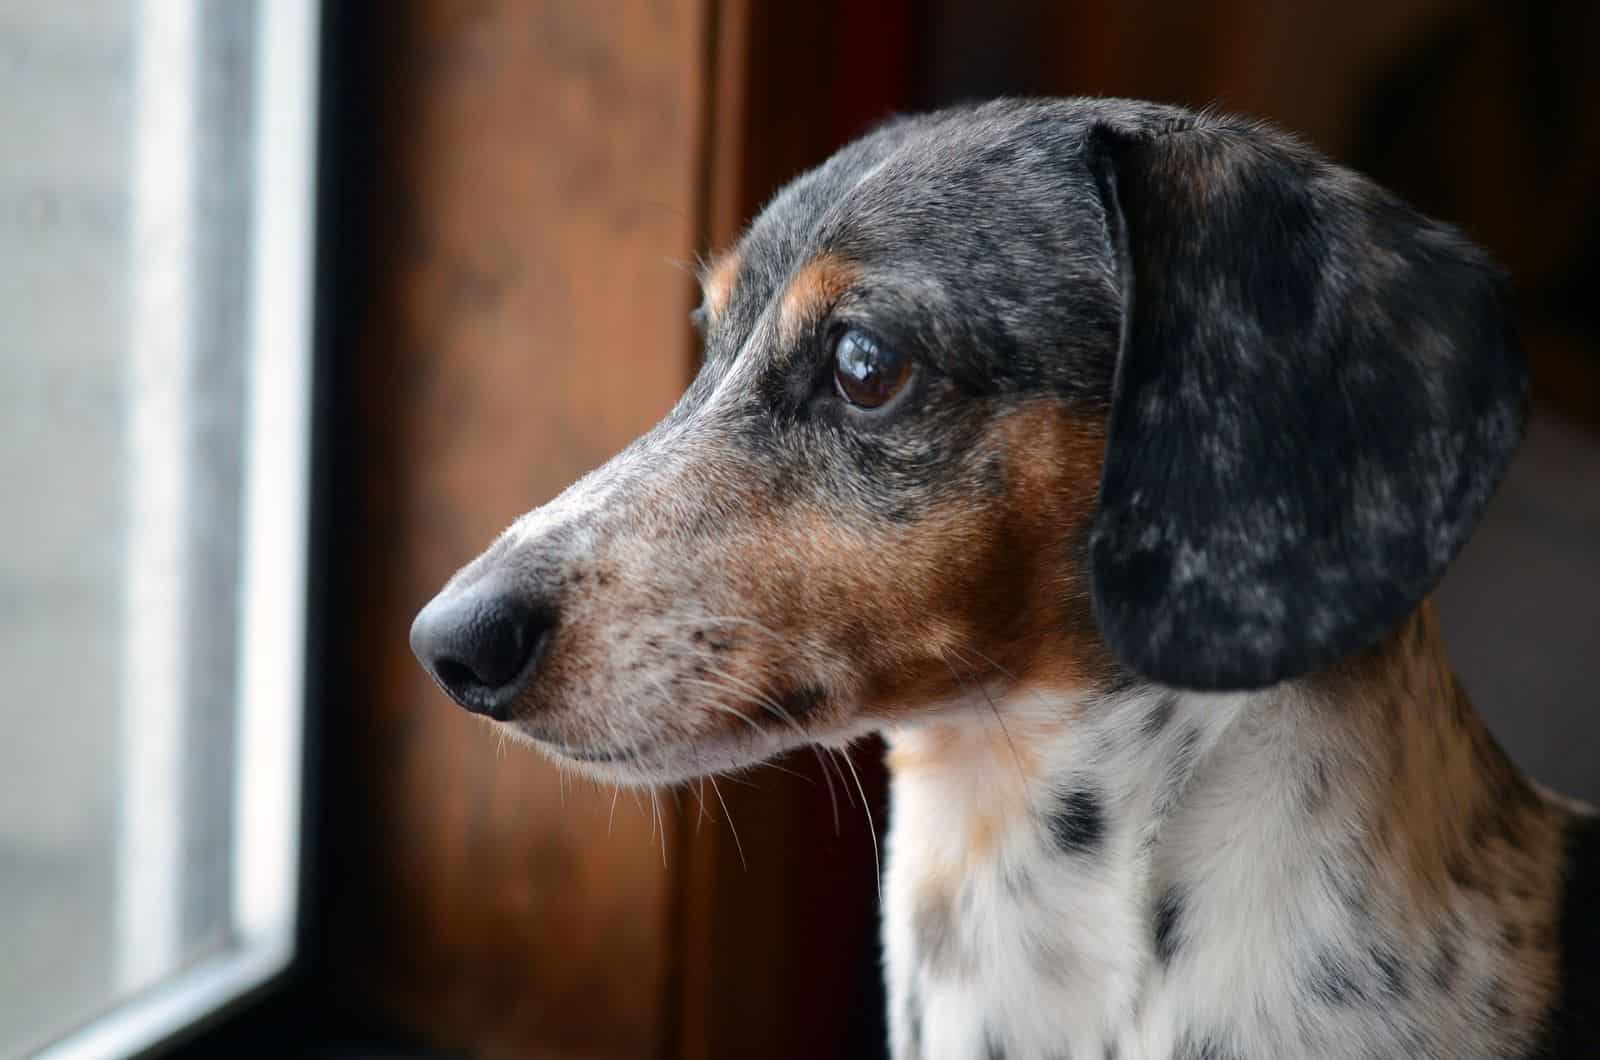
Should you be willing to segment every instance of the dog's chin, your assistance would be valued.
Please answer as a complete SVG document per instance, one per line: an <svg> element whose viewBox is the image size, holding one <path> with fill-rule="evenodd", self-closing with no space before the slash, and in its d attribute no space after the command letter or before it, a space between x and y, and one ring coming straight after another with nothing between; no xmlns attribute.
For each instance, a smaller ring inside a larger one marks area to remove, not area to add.
<svg viewBox="0 0 1600 1060"><path fill-rule="evenodd" d="M627 745L557 741L518 731L519 735L561 766L604 783L630 787L663 787L704 777L753 768L803 742L792 735L777 731L716 732L683 741L641 741Z"/></svg>

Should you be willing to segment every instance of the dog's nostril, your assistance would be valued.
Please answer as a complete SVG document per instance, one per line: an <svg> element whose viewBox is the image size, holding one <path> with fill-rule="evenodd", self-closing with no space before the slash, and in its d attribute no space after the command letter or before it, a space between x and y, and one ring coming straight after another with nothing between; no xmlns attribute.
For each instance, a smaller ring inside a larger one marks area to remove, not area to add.
<svg viewBox="0 0 1600 1060"><path fill-rule="evenodd" d="M549 610L537 607L517 595L490 593L474 588L463 591L447 592L429 603L418 615L411 630L411 646L421 662L444 690L467 710L504 720L511 704L533 676L539 654L552 626Z"/></svg>
<svg viewBox="0 0 1600 1060"><path fill-rule="evenodd" d="M468 665L449 658L441 658L434 664L435 675L441 683L451 688L462 688L485 684Z"/></svg>
<svg viewBox="0 0 1600 1060"><path fill-rule="evenodd" d="M450 664L449 668L456 676L489 688L499 688L513 681L521 671L530 654L530 642L536 635L531 616L521 608L501 601L493 601L472 615L463 645L468 654L463 657L444 657L439 660L440 664Z"/></svg>

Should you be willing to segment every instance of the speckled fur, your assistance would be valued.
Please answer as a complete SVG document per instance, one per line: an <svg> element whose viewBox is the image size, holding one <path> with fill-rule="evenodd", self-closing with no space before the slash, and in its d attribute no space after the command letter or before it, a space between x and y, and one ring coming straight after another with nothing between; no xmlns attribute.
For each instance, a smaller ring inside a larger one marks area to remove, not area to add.
<svg viewBox="0 0 1600 1060"><path fill-rule="evenodd" d="M554 501L520 520L444 591L511 586L557 617L537 670L503 724L578 768L621 783L660 784L751 765L797 745L886 732L894 781L884 924L894 1060L1261 1060L1294 1057L1516 1058L1589 1056L1600 1002L1600 922L1588 909L1600 879L1594 816L1526 782L1485 732L1450 668L1426 597L1467 537L1521 437L1526 381L1499 274L1467 241L1275 130L1229 117L1120 100L994 103L895 121L789 185L704 277L704 367L660 426ZM830 385L831 344L843 327L862 328L916 361L906 389L876 413L845 406Z"/></svg>
<svg viewBox="0 0 1600 1060"><path fill-rule="evenodd" d="M1207 695L1142 688L1099 694L1033 687L996 694L1006 730L1030 751L1024 764L986 734L998 721L904 727L891 732L895 825L890 847L885 930L895 1057L974 1058L996 1046L1005 1057L1231 1058L1274 1057L1522 1057L1545 1042L1559 985L1563 842L1582 823L1517 775L1470 710L1463 710L1426 606L1347 671L1264 692Z"/></svg>

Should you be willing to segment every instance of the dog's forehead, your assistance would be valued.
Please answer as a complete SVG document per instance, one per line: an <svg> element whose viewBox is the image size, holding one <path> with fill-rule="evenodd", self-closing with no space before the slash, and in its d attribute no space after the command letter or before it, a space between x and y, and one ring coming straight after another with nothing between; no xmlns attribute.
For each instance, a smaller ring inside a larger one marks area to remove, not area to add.
<svg viewBox="0 0 1600 1060"><path fill-rule="evenodd" d="M776 354L765 338L781 334L761 324L818 262L848 268L858 318L955 374L995 387L1099 393L1108 388L1118 309L1118 273L1105 210L1087 149L1095 122L1113 117L1125 122L1130 104L1098 100L999 103L897 120L845 148L780 191L711 275L706 298L716 320L707 345L708 363Z"/></svg>
<svg viewBox="0 0 1600 1060"><path fill-rule="evenodd" d="M1012 106L968 109L900 120L853 144L783 188L754 223L739 248L741 268L757 292L775 285L794 269L822 252L843 254L858 262L908 268L963 247L1065 236L1073 219L1096 221L1092 180L1082 154L1090 121L1071 106Z"/></svg>

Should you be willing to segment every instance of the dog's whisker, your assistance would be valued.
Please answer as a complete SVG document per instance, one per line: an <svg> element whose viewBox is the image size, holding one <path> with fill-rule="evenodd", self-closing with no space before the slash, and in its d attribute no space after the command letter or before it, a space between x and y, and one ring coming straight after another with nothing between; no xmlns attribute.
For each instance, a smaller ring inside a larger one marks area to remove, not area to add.
<svg viewBox="0 0 1600 1060"><path fill-rule="evenodd" d="M652 839L659 833L663 868L666 869L668 865L665 830L665 820L662 813L659 801L658 790L653 788L651 792L651 801L653 814Z"/></svg>
<svg viewBox="0 0 1600 1060"><path fill-rule="evenodd" d="M695 829L695 834L698 835L707 811L704 795L705 778L699 778L696 787L696 793L698 801L698 811L696 816Z"/></svg>
<svg viewBox="0 0 1600 1060"><path fill-rule="evenodd" d="M721 805L731 833L741 862L741 866L744 870L749 871L742 845L729 808L721 792L715 776L709 778L715 795Z"/></svg>
<svg viewBox="0 0 1600 1060"><path fill-rule="evenodd" d="M1020 753L996 704L987 689L974 675L973 681L987 703L1006 740L1016 767L1019 779L1031 799L1031 792L1028 792L1028 778ZM960 676L946 654L941 651L941 656L953 674L961 684ZM950 649L961 659L965 661L958 649ZM991 660L989 660L996 668L1006 672Z"/></svg>
<svg viewBox="0 0 1600 1060"><path fill-rule="evenodd" d="M1011 686L1020 690L1031 698L1041 707L1048 710L1050 705L1035 689L1031 688L1012 672L974 646L969 644L966 648L1009 681ZM953 648L957 655L965 661L960 649Z"/></svg>
<svg viewBox="0 0 1600 1060"><path fill-rule="evenodd" d="M712 673L723 680L737 683L760 697L755 702L770 714L789 725L792 730L806 742L817 761L827 787L836 835L840 832L841 827L837 796L827 762L816 744L810 741L805 730L793 716L771 697L752 684L724 671L712 671Z"/></svg>
<svg viewBox="0 0 1600 1060"><path fill-rule="evenodd" d="M833 762L834 768L838 773L842 784L844 778L842 770L838 764L839 757L848 753L837 748L829 747L827 749L830 760ZM854 799L850 792L848 784L844 788L848 803L850 808L854 809Z"/></svg>
<svg viewBox="0 0 1600 1060"><path fill-rule="evenodd" d="M833 781L826 761L820 753L817 758L828 791L833 820L835 837L839 836L841 831L841 823L839 809Z"/></svg>
<svg viewBox="0 0 1600 1060"><path fill-rule="evenodd" d="M708 679L716 679L733 685L759 704L790 725L798 735L805 736L805 731L774 697L753 683L724 669L710 668L707 671ZM686 680L697 680L690 678Z"/></svg>
<svg viewBox="0 0 1600 1060"><path fill-rule="evenodd" d="M730 705L712 701L701 701L702 706L736 717L758 733L764 732L759 723ZM760 763L763 768L770 768L813 785L815 780L773 761ZM720 686L713 682L700 679L684 678L685 682L709 687L718 692L727 693L735 690ZM837 821L837 808L831 780L824 770L824 775L828 782L830 800L834 802L834 813ZM752 701L751 705L760 706Z"/></svg>
<svg viewBox="0 0 1600 1060"><path fill-rule="evenodd" d="M851 758L846 753L844 760L855 783L862 800L862 807L867 820L874 858L875 877L879 906L883 905L882 876L882 869L876 832L875 823L865 791Z"/></svg>
<svg viewBox="0 0 1600 1060"><path fill-rule="evenodd" d="M758 733L763 731L761 725L754 719L732 706L716 700L704 700L700 703L707 708L736 718ZM723 695L727 695L735 691L709 680L693 678L680 678L683 684L705 688Z"/></svg>

